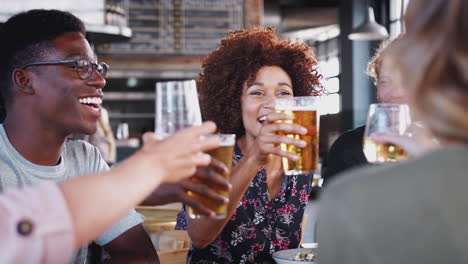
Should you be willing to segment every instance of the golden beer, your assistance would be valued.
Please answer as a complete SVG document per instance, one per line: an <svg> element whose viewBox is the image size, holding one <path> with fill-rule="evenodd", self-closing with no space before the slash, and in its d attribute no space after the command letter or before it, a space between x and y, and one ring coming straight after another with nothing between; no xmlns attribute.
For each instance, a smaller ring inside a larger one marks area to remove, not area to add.
<svg viewBox="0 0 468 264"><path fill-rule="evenodd" d="M318 139L319 117L317 110L291 110L277 110L278 113L286 113L294 118L291 120L281 120L277 122L294 123L305 127L308 131L306 135L293 134L279 133L291 138L305 141L307 143L306 147L302 148L293 145L285 144L280 144L281 150L297 155L299 159L296 161L290 160L284 157L282 159L282 164L286 175L295 175L306 174L310 172L317 171L319 158L319 143Z"/></svg>
<svg viewBox="0 0 468 264"><path fill-rule="evenodd" d="M373 163L396 162L402 161L408 159L408 153L399 146L394 144L386 143L382 143L376 142L368 138L364 138L364 143L363 150L368 162Z"/></svg>
<svg viewBox="0 0 468 264"><path fill-rule="evenodd" d="M312 180L312 187L317 186L321 187L320 182L321 179L320 174L316 173L315 172Z"/></svg>
<svg viewBox="0 0 468 264"><path fill-rule="evenodd" d="M211 157L225 164L229 171L230 172L224 175L229 182L230 180L234 150L235 135L227 134L220 134L221 146L217 148L207 152ZM227 209L227 205L225 204L220 205L215 203L210 199L201 195L188 191L188 195L199 201L206 207L210 209L216 213L216 219L222 219L226 217ZM192 178L192 181L199 183L203 183L216 192L225 197L228 197L228 192L219 189L209 183L205 183L200 180L196 178ZM189 206L187 208L189 217L194 218L200 218L201 214L195 209ZM228 137L227 141L224 136Z"/></svg>
<svg viewBox="0 0 468 264"><path fill-rule="evenodd" d="M404 104L393 104L384 103L380 104L370 104L366 127L364 132L363 151L369 163L399 162L408 159L409 154L399 146L391 143L383 143L375 142L370 138L375 134L386 133L403 136L411 123L411 119L408 105Z"/></svg>

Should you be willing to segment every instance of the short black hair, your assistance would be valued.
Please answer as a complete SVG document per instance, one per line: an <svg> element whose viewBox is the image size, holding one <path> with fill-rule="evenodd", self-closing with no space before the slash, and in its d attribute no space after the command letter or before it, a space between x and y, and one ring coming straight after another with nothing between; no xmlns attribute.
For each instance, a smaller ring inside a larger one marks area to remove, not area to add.
<svg viewBox="0 0 468 264"><path fill-rule="evenodd" d="M13 70L39 59L50 49L49 42L66 33L73 32L78 32L86 35L85 27L82 21L71 13L58 10L35 9L17 14L8 19L4 24L0 26L0 61L0 88L1 94L0 99L4 99L0 104L0 110L5 107L4 103L8 100L11 100L11 77Z"/></svg>

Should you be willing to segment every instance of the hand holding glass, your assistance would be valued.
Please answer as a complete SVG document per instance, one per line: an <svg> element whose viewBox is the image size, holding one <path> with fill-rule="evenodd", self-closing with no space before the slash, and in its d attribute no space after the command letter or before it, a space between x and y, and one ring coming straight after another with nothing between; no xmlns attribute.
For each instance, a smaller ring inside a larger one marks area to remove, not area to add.
<svg viewBox="0 0 468 264"><path fill-rule="evenodd" d="M390 143L383 143L377 142L371 139L371 135L375 133L391 133L397 135L403 135L411 123L408 104L371 104L369 111L368 118L364 134L364 143L363 148L365 156L370 163L377 163L396 162L406 160L408 157L408 153L398 145Z"/></svg>
<svg viewBox="0 0 468 264"><path fill-rule="evenodd" d="M180 81L160 82L156 84L156 111L155 126L156 138L163 139L172 135L181 129L192 126L201 125L202 121L195 81L191 80L189 81ZM230 135L225 137L221 135L221 147L208 152L212 157L223 162L230 170L233 156L233 148L235 140L235 135ZM212 201L208 198L198 194L188 191L188 195L202 203L206 207L210 209L216 213L216 218L224 218L226 214L226 205L219 207ZM204 184L226 197L228 194L211 185L207 182L201 182L201 180L193 176L191 180L195 182ZM202 215L188 206L188 213L191 218L198 218Z"/></svg>
<svg viewBox="0 0 468 264"><path fill-rule="evenodd" d="M317 110L319 103L319 97L309 96L304 96L302 97L296 97L280 98L275 100L275 111L281 113L286 113L294 118L291 120L282 120L277 122L290 123L294 123L305 127L308 131L306 135L292 134L284 134L285 136L296 139L305 141L308 145L303 148L298 147L294 145L284 144L280 144L281 150L292 153L298 156L299 159L295 161L283 157L282 160L283 168L286 175L300 175L312 172L317 171L318 167L319 155L318 147L319 115Z"/></svg>
<svg viewBox="0 0 468 264"><path fill-rule="evenodd" d="M208 152L212 158L224 163L230 172L224 175L228 181L230 180L232 165L234 151L235 139L235 134L213 134L208 136L215 136L219 137L221 142L219 147ZM227 204L218 205L209 199L200 195L189 191L188 195L198 200L206 207L210 209L216 213L215 219L225 219L227 212ZM191 207L188 207L187 209L189 217L193 219L200 218L201 214ZM205 182L203 183L207 185L213 190L227 198L229 197L227 192L216 187L217 186L211 186L209 183ZM201 180L192 177L192 181L196 182L201 183Z"/></svg>

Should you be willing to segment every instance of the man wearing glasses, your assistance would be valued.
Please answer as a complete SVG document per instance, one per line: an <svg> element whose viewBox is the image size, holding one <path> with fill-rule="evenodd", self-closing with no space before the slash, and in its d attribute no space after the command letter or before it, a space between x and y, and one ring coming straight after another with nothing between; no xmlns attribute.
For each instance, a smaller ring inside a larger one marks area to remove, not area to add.
<svg viewBox="0 0 468 264"><path fill-rule="evenodd" d="M70 13L53 10L33 10L13 16L1 27L0 36L0 86L6 114L3 124L0 124L0 192L9 188L35 185L44 181L62 182L72 177L108 170L107 166L96 148L82 141L66 141L67 136L73 133L93 134L96 130L96 122L100 115L100 106L103 95L102 90L106 83L105 78L108 68L107 64L98 62L96 56L85 38L85 29L83 23ZM130 256L146 260L150 263L158 262L156 251L142 225L143 218L132 210L112 228L95 240L111 255L111 261L117 261L120 256ZM82 248L76 255L74 263L85 263L87 255L87 248ZM106 208L102 208L103 215Z"/></svg>

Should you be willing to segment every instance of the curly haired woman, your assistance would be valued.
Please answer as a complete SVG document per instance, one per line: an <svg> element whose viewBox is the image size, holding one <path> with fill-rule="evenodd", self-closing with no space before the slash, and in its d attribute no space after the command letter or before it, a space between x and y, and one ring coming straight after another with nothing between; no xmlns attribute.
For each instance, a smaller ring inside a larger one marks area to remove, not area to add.
<svg viewBox="0 0 468 264"><path fill-rule="evenodd" d="M226 219L218 220L205 218L197 219L187 219L183 208L177 219L177 229L188 229L192 244L188 256L188 263L260 263L272 261L271 254L278 250L298 247L301 237L301 224L311 185L312 175L284 176L280 158L298 159L295 155L280 150L277 146L281 143L286 143L304 147L306 142L276 135L278 130L304 135L308 130L296 124L274 123L275 120L290 119L287 115L274 112L274 99L284 97L314 95L318 95L320 86L319 76L314 69L317 63L310 47L305 44L283 39L277 36L273 28L255 28L248 30L234 31L221 41L221 46L206 57L203 62L203 69L199 81L199 89L204 119L216 121L220 133L236 133L237 141L231 180L232 188Z"/></svg>

